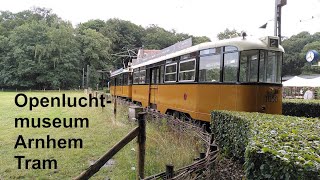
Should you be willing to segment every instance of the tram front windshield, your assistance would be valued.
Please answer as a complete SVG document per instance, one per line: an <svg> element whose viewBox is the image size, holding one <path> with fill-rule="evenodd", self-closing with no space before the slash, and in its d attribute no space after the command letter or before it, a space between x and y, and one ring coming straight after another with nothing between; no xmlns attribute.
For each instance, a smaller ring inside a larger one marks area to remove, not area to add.
<svg viewBox="0 0 320 180"><path fill-rule="evenodd" d="M275 51L259 50L250 50L246 51L242 51L240 55L240 71L239 76L240 74L239 81L242 82L253 82L276 83L281 83L281 79L282 57L282 52Z"/></svg>

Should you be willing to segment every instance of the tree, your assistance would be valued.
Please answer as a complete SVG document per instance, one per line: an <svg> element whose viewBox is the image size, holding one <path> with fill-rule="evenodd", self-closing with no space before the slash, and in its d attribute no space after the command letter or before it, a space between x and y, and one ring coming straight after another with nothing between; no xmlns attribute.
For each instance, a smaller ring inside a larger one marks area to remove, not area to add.
<svg viewBox="0 0 320 180"><path fill-rule="evenodd" d="M195 36L191 36L193 39L193 45L195 45L206 42L211 42L210 38L209 38L205 36L199 36L201 37Z"/></svg>
<svg viewBox="0 0 320 180"><path fill-rule="evenodd" d="M180 40L182 40L182 35L180 35L180 37L175 35L175 33L173 32L168 31L156 25L152 25L148 27L147 27L145 31L145 35L142 39L144 47L147 49L157 49L159 50L167 47L174 44Z"/></svg>
<svg viewBox="0 0 320 180"><path fill-rule="evenodd" d="M83 57L81 64L83 68L86 68L88 64L90 67L90 82L91 87L95 87L95 84L99 83L99 75L97 72L97 70L108 68L109 68L111 63L109 55L111 44L110 40L95 30L91 29L88 29L84 30L82 35L78 35L78 40L80 44L81 48L82 57Z"/></svg>
<svg viewBox="0 0 320 180"><path fill-rule="evenodd" d="M168 31L162 28L155 25L152 25L146 28L145 38L144 36L143 38L143 43L146 49L162 49L172 45L180 41L182 41L191 37L193 41L193 45L199 44L205 42L210 42L210 40L208 37L204 36L199 37L190 35L188 34L180 33L176 33L175 30Z"/></svg>
<svg viewBox="0 0 320 180"><path fill-rule="evenodd" d="M306 62L301 54L301 52L305 45L306 45L312 41L312 36L307 32L302 32L298 34L293 36L286 40L284 40L282 44L285 50L284 56L283 57L283 61L282 76L291 75L300 75L302 72L302 68Z"/></svg>
<svg viewBox="0 0 320 180"><path fill-rule="evenodd" d="M79 60L80 55L77 43L74 34L74 30L71 24L63 21L48 10L41 8L35 8L34 10L25 11L15 14L7 12L1 13L0 26L7 30L0 38L0 44L6 43L6 47L1 52L1 67L0 79L2 79L1 85L9 87L30 88L68 88L74 87L79 84L81 77L79 70Z"/></svg>
<svg viewBox="0 0 320 180"><path fill-rule="evenodd" d="M50 41L46 48L48 63L49 67L48 72L44 74L37 79L40 81L47 81L50 85L50 87L55 89L60 88L68 88L77 87L81 84L81 80L80 59L81 59L80 46L76 39L74 35L74 30L71 24L64 22L59 23L55 24L48 30L47 34Z"/></svg>
<svg viewBox="0 0 320 180"><path fill-rule="evenodd" d="M76 33L81 34L83 34L83 31L87 29L92 29L98 32L102 32L100 31L106 27L106 23L104 21L97 19L95 20L90 20L84 23L79 23L81 24L77 25L77 30L78 32Z"/></svg>
<svg viewBox="0 0 320 180"><path fill-rule="evenodd" d="M7 37L0 35L0 70L0 86L5 86L10 80L12 75L11 73L7 73L7 70L5 69L12 68L10 64L10 60L8 56L7 55L10 50L9 46L8 48L9 40Z"/></svg>
<svg viewBox="0 0 320 180"><path fill-rule="evenodd" d="M135 49L139 49L137 48L142 47L142 38L144 35L144 28L128 21L117 19L110 19L106 22L106 26L102 29L101 28L101 33L106 37L110 39L111 43L111 54L115 54L120 52L124 52L128 50ZM119 68L121 68L124 61L128 62L131 59L123 57L111 56L110 55L110 60L114 66L114 67Z"/></svg>
<svg viewBox="0 0 320 180"><path fill-rule="evenodd" d="M101 69L110 70L114 67L118 68L122 67L123 62L128 62L131 58L113 56L111 55L133 49L136 53L139 48L143 46L149 49L162 49L172 45L179 41L192 37L194 44L210 41L206 36L198 37L183 33L178 33L174 30L166 30L160 27L153 25L145 29L131 22L118 19L111 19L106 22L98 19L79 24L75 30L72 26L71 23L64 21L55 14L52 13L50 9L36 7L30 10L14 13L7 11L0 11L0 84L2 87L19 88L53 89L62 88L66 89L78 87L81 83L82 75L82 68L86 68L89 64L91 87L96 85L99 81L100 74L96 71Z"/></svg>
<svg viewBox="0 0 320 180"><path fill-rule="evenodd" d="M218 33L217 38L220 40L233 38L241 36L241 33L236 31L235 29L231 30L230 31L227 27L223 32Z"/></svg>

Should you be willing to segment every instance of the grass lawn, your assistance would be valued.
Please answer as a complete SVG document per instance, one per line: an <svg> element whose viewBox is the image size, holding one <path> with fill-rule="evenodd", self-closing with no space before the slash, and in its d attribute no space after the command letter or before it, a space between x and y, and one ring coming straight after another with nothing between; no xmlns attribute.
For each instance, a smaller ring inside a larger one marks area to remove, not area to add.
<svg viewBox="0 0 320 180"><path fill-rule="evenodd" d="M0 180L5 179L70 179L77 176L84 170L89 167L90 163L95 161L126 135L130 131L137 125L133 123L128 123L127 116L127 107L118 105L118 113L116 118L112 115L113 109L113 105L109 104L103 109L100 107L67 107L37 107L31 112L28 107L20 108L15 105L14 100L16 92L0 92ZM146 167L145 172L146 176L158 173L165 170L165 164L173 163L176 168L190 164L194 158L198 156L200 149L200 145L191 138L186 135L179 135L170 131L165 126L161 127L151 123L147 123L146 162ZM136 179L136 151L137 147L136 140L134 140L113 157L113 165L102 168L92 179L105 179L108 177L112 179ZM16 117L31 118L42 118L46 117L51 118L89 118L89 128L15 128L14 122ZM17 138L21 134L25 139L34 138L45 138L48 134L52 138L58 139L81 138L83 141L83 148L73 149L66 149L52 148L46 149L38 148L25 149L21 147L14 149ZM18 161L13 156L24 156L28 159L56 159L58 163L58 169L47 169L43 170L29 169L18 169ZM29 97L53 97L57 96L60 97L63 92L69 97L79 97L84 96L83 92L74 92L70 91L62 92L48 92L24 92Z"/></svg>

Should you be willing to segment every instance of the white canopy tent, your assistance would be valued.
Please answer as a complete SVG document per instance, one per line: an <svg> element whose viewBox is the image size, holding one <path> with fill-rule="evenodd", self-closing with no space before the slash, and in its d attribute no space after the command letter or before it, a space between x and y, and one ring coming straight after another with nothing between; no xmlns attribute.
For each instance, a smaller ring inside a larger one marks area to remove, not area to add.
<svg viewBox="0 0 320 180"><path fill-rule="evenodd" d="M320 87L320 77L315 78L311 79L307 79L296 76L294 76L294 77L284 82L283 81L283 86L286 87Z"/></svg>
<svg viewBox="0 0 320 180"><path fill-rule="evenodd" d="M310 87L320 87L320 77L316 77L318 78L314 78L309 80L311 84Z"/></svg>

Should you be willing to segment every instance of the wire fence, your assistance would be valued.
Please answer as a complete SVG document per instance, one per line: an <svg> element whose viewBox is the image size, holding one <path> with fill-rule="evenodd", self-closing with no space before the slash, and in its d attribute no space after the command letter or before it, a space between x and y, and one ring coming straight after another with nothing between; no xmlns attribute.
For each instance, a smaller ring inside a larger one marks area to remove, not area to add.
<svg viewBox="0 0 320 180"><path fill-rule="evenodd" d="M201 126L195 125L194 121L189 118L186 120L181 120L169 115L165 115L151 109L146 109L147 114L148 112L149 119L155 123L163 123L163 119L165 122L173 131L180 133L187 133L202 141L206 149L206 153L200 154L200 157L195 160L192 164L180 168L175 170L172 168L170 172L167 167L167 171L144 178L144 180L165 179L183 180L190 179L213 179L214 173L214 165L218 155L218 148L215 143L211 134L207 132L205 126Z"/></svg>
<svg viewBox="0 0 320 180"><path fill-rule="evenodd" d="M170 179L177 180L207 179L214 179L215 174L214 168L215 162L217 158L219 150L215 143L214 138L211 133L208 133L204 124L201 127L200 124L187 117L179 119L167 114L162 114L155 110L147 108L144 109L147 113L147 120L153 123L163 124L164 123L174 131L178 133L186 133L197 138L202 141L206 151L205 153L200 153L199 157L192 163L186 166L176 169L175 170L173 165L166 165L166 171L155 174L145 178L142 180ZM118 100L118 104L127 105L132 105L134 103L123 100Z"/></svg>

